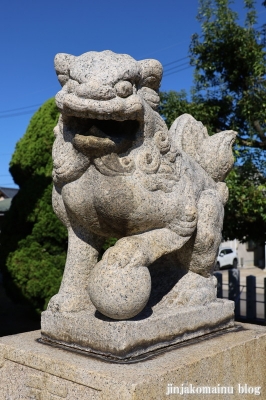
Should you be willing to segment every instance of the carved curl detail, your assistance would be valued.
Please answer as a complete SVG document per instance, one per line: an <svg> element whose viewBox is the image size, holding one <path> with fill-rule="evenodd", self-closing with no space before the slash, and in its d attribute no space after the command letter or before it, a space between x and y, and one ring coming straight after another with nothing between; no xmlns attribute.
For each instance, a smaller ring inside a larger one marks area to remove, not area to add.
<svg viewBox="0 0 266 400"><path fill-rule="evenodd" d="M169 139L168 134L167 132L159 131L155 133L154 138L156 145L162 154L163 154L167 153L170 149L170 143Z"/></svg>
<svg viewBox="0 0 266 400"><path fill-rule="evenodd" d="M148 145L150 146L146 146L139 152L138 157L138 166L141 171L147 174L153 174L157 172L160 166L161 161L160 157L160 153L158 149L155 147Z"/></svg>

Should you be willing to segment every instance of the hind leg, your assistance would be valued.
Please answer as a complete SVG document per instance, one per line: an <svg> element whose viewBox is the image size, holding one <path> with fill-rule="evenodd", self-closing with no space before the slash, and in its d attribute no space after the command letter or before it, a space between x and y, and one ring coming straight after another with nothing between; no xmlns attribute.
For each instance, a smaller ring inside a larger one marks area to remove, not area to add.
<svg viewBox="0 0 266 400"><path fill-rule="evenodd" d="M187 272L177 283L161 302L160 307L189 306L197 306L206 304L216 299L216 278L212 274L219 246L220 245L224 211L220 196L215 190L207 190L203 192L197 205L198 209L198 218L197 229L187 243L180 249L176 252L177 260L177 264Z"/></svg>
<svg viewBox="0 0 266 400"><path fill-rule="evenodd" d="M219 194L214 190L205 190L202 194L198 203L198 222L192 254L188 266L190 271L194 272L204 277L208 277L212 274L220 243L221 243L223 223L224 209Z"/></svg>

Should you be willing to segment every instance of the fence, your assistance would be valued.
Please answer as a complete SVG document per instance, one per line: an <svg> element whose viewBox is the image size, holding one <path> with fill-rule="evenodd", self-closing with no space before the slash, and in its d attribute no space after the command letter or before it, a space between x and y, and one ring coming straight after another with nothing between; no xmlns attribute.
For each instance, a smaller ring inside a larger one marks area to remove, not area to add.
<svg viewBox="0 0 266 400"><path fill-rule="evenodd" d="M248 322L260 324L266 324L266 278L264 278L264 286L256 286L256 277L252 275L246 276L246 284L244 285L240 283L240 271L237 269L228 270L228 282L224 283L222 273L218 272L213 273L217 279L217 297L232 300L235 302L235 320L243 322Z"/></svg>

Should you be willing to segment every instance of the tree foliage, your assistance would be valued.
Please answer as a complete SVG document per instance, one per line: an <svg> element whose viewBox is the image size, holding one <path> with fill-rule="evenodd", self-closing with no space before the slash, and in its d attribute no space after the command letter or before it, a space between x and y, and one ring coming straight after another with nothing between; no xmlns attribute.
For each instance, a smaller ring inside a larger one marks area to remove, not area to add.
<svg viewBox="0 0 266 400"><path fill-rule="evenodd" d="M53 129L57 122L58 114L54 99L50 99L36 112L32 118L25 134L17 144L10 163L10 171L15 182L20 186L20 190L13 200L10 209L5 216L0 239L1 244L0 253L1 270L4 274L4 281L8 294L16 301L22 301L30 303L37 311L43 310L52 295L58 291L65 263L67 240L66 229L57 218L52 209L51 200L52 182L51 178L52 166L51 152L53 141Z"/></svg>
<svg viewBox="0 0 266 400"><path fill-rule="evenodd" d="M202 30L202 35L194 34L190 48L191 62L195 67L195 79L196 85L195 100L209 100L222 110L221 117L216 120L216 130L234 129L239 132L238 145L266 150L266 120L265 116L266 108L266 54L261 32L255 30L256 16L254 0L244 0L244 5L247 10L245 26L239 26L237 13L230 9L230 0L200 0L200 7L198 17Z"/></svg>
<svg viewBox="0 0 266 400"><path fill-rule="evenodd" d="M246 162L243 166L234 168L229 175L226 181L231 194L225 209L225 217L223 234L224 238L232 239L233 237L247 241L253 241L259 243L264 243L266 238L265 230L266 220L266 190L265 179L262 179L256 167L251 163Z"/></svg>
<svg viewBox="0 0 266 400"><path fill-rule="evenodd" d="M190 48L191 64L195 66L195 85L192 89L190 101L185 92L175 92L161 93L161 113L166 119L168 126L182 113L189 113L197 119L202 121L210 134L229 129L235 129L238 133L238 139L234 149L236 160L236 167L228 176L227 181L230 191L230 198L225 210L225 217L223 235L225 239L232 239L236 238L242 241L253 240L259 242L266 242L266 165L265 161L266 137L266 64L265 39L261 33L255 29L256 19L255 4L253 0L244 0L243 4L247 11L245 25L241 26L238 22L238 16L230 6L232 2L228 0L199 0L200 6L198 16L202 32L193 36Z"/></svg>
<svg viewBox="0 0 266 400"><path fill-rule="evenodd" d="M17 144L10 163L10 171L14 180L21 188L12 201L10 209L5 216L0 237L0 267L4 277L4 282L8 295L15 301L23 302L30 305L35 311L39 312L46 308L48 302L53 295L57 293L60 285L66 260L67 240L67 232L65 228L56 216L52 208L52 147L54 139L53 130L57 122L59 114L55 104L54 99L50 99L35 113L31 120L26 132ZM108 238L101 251L101 256L106 249L115 243L116 239Z"/></svg>

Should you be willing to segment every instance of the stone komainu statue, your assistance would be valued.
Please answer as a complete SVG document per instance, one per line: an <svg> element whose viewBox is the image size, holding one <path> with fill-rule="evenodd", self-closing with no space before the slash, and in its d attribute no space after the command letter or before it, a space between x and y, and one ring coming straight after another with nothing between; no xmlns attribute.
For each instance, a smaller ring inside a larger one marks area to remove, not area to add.
<svg viewBox="0 0 266 400"><path fill-rule="evenodd" d="M162 75L162 66L158 61L150 59L138 61L127 55L104 51L86 53L78 57L66 54L58 54L55 59L55 67L62 89L56 96L56 103L61 113L58 123L54 130L55 138L53 149L53 206L57 215L68 229L69 243L65 270L59 293L50 300L47 311L58 312L76 312L94 307L105 316L120 320L132 318L143 310L150 297L152 264L168 257L183 276L162 301L165 307L176 305L202 305L216 298L215 279L212 274L220 241L224 214L223 207L228 197L228 189L223 181L234 163L231 148L236 136L234 131L221 132L209 137L205 126L186 113L175 120L169 132L165 123L156 110L159 104L158 90ZM98 261L99 251L106 237L115 237L119 239L116 244L105 252L102 259Z"/></svg>

